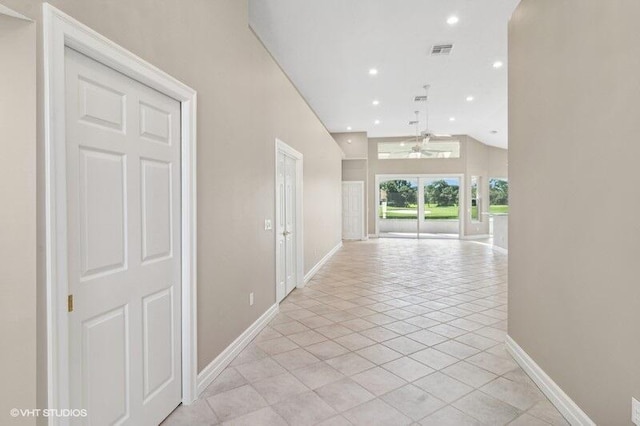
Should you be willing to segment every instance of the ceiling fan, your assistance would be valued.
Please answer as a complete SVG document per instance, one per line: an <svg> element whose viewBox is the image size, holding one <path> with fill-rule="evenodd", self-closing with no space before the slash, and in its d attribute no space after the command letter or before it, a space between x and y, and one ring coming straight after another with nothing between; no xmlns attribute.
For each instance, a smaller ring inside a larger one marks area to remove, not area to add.
<svg viewBox="0 0 640 426"><path fill-rule="evenodd" d="M416 119L409 122L410 125L414 125L416 131L415 140L408 140L400 142L402 147L407 143L413 143L411 149L412 151L409 155L410 158L427 158L436 156L440 153L450 152L447 150L440 150L428 145L432 137L449 137L452 135L436 135L430 132L428 125L428 92L431 85L424 85L425 95L417 96L413 99L417 102L425 102L425 129L420 132L419 127L420 122L419 117L420 111L415 111Z"/></svg>

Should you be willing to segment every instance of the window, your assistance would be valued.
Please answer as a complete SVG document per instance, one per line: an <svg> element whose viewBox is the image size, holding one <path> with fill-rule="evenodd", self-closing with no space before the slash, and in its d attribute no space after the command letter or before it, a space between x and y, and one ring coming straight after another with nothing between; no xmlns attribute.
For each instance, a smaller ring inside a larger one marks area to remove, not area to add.
<svg viewBox="0 0 640 426"><path fill-rule="evenodd" d="M481 222L482 205L481 201L481 177L477 176L471 176L471 220L477 222Z"/></svg>
<svg viewBox="0 0 640 426"><path fill-rule="evenodd" d="M378 142L377 146L378 150L378 159L435 159L460 158L460 142L456 140L431 140L427 142L417 142L413 140L406 141Z"/></svg>
<svg viewBox="0 0 640 426"><path fill-rule="evenodd" d="M490 202L489 209L489 213L494 214L504 214L508 213L508 196L509 188L507 179L491 178L489 181L489 198Z"/></svg>

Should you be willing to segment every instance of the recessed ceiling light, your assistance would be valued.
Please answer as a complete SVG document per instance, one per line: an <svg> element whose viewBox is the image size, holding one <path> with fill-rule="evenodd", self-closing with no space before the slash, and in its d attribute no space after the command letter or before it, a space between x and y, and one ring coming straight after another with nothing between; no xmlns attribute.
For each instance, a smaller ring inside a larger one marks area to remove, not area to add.
<svg viewBox="0 0 640 426"><path fill-rule="evenodd" d="M455 117L451 117L450 116L449 121L454 122L456 120Z"/></svg>
<svg viewBox="0 0 640 426"><path fill-rule="evenodd" d="M349 131L353 130L352 129L352 127L351 126L347 126L346 130L347 129Z"/></svg>
<svg viewBox="0 0 640 426"><path fill-rule="evenodd" d="M351 144L353 142L351 141L353 140L349 139L348 138L347 143Z"/></svg>
<svg viewBox="0 0 640 426"><path fill-rule="evenodd" d="M375 120L374 123L376 125L380 124L380 120Z"/></svg>
<svg viewBox="0 0 640 426"><path fill-rule="evenodd" d="M400 146L404 147L405 146L405 142L401 142L400 145Z"/></svg>
<svg viewBox="0 0 640 426"><path fill-rule="evenodd" d="M380 102L377 100L373 100L372 103L373 106L378 106Z"/></svg>
<svg viewBox="0 0 640 426"><path fill-rule="evenodd" d="M503 62L501 61L497 61L493 63L493 67L497 69L502 67L503 66Z"/></svg>
<svg viewBox="0 0 640 426"><path fill-rule="evenodd" d="M459 22L459 18L456 16L451 16L447 19L446 23L450 25L454 25L458 23Z"/></svg>
<svg viewBox="0 0 640 426"><path fill-rule="evenodd" d="M375 68L371 68L369 71L369 75L374 76L378 74L378 70Z"/></svg>
<svg viewBox="0 0 640 426"><path fill-rule="evenodd" d="M467 102L472 102L474 99L474 97L472 96L467 96L466 99Z"/></svg>

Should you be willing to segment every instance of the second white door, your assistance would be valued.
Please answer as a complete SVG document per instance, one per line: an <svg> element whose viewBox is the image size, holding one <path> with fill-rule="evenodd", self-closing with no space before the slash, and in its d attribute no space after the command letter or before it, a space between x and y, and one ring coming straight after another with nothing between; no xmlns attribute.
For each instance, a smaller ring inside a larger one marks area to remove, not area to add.
<svg viewBox="0 0 640 426"><path fill-rule="evenodd" d="M276 222L276 233L277 245L276 256L277 265L276 269L277 279L277 298L278 302L288 295L297 285L297 275L299 258L297 260L297 235L298 231L297 226L297 178L297 171L296 158L282 151L278 151L277 155Z"/></svg>
<svg viewBox="0 0 640 426"><path fill-rule="evenodd" d="M343 213L342 218L342 238L346 240L357 240L364 239L364 182L360 181L344 181L342 184L342 209Z"/></svg>

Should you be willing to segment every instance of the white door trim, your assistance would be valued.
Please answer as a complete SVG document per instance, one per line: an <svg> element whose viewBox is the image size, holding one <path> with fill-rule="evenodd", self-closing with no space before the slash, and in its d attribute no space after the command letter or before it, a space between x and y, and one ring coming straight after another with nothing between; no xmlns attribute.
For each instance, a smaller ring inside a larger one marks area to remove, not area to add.
<svg viewBox="0 0 640 426"><path fill-rule="evenodd" d="M70 47L95 60L180 102L181 106L181 237L182 257L181 261L182 295L182 402L187 405L196 399L197 370L196 293L196 91L87 27L46 2L43 6L44 70L45 202L46 228L46 271L48 408L78 408L69 406L69 359L67 301L68 290L67 267L67 240L65 124L65 47ZM68 424L69 419L50 417L48 421L50 425Z"/></svg>
<svg viewBox="0 0 640 426"><path fill-rule="evenodd" d="M366 219L366 199L365 186L365 182L361 180L355 180L353 181L342 181L342 183L353 184L359 184L362 189L362 199L363 197L362 204L363 211L362 218L362 227L361 231L360 240L366 240L366 222L365 217Z"/></svg>
<svg viewBox="0 0 640 426"><path fill-rule="evenodd" d="M296 160L296 252L297 259L296 270L296 287L301 288L305 286L304 273L304 242L303 235L304 231L303 224L303 154L294 149L281 140L276 138L275 143L275 160L274 187L275 191L274 214L274 226L278 221L278 190L277 192L278 153L282 152ZM278 238L277 234L274 232L276 276L274 280L276 288L276 302L278 302L278 279L277 274L279 249Z"/></svg>
<svg viewBox="0 0 640 426"><path fill-rule="evenodd" d="M375 238L379 237L379 228L378 207L380 203L380 196L379 185L381 180L390 179L404 179L437 178L443 178L452 177L460 179L460 186L463 186L465 175L461 173L442 173L438 174L375 174L375 185L374 189L375 195L375 204L374 208L375 214ZM462 216L466 203L465 191L459 191L459 209L460 213L459 224L459 237L461 240L465 233L465 222Z"/></svg>

